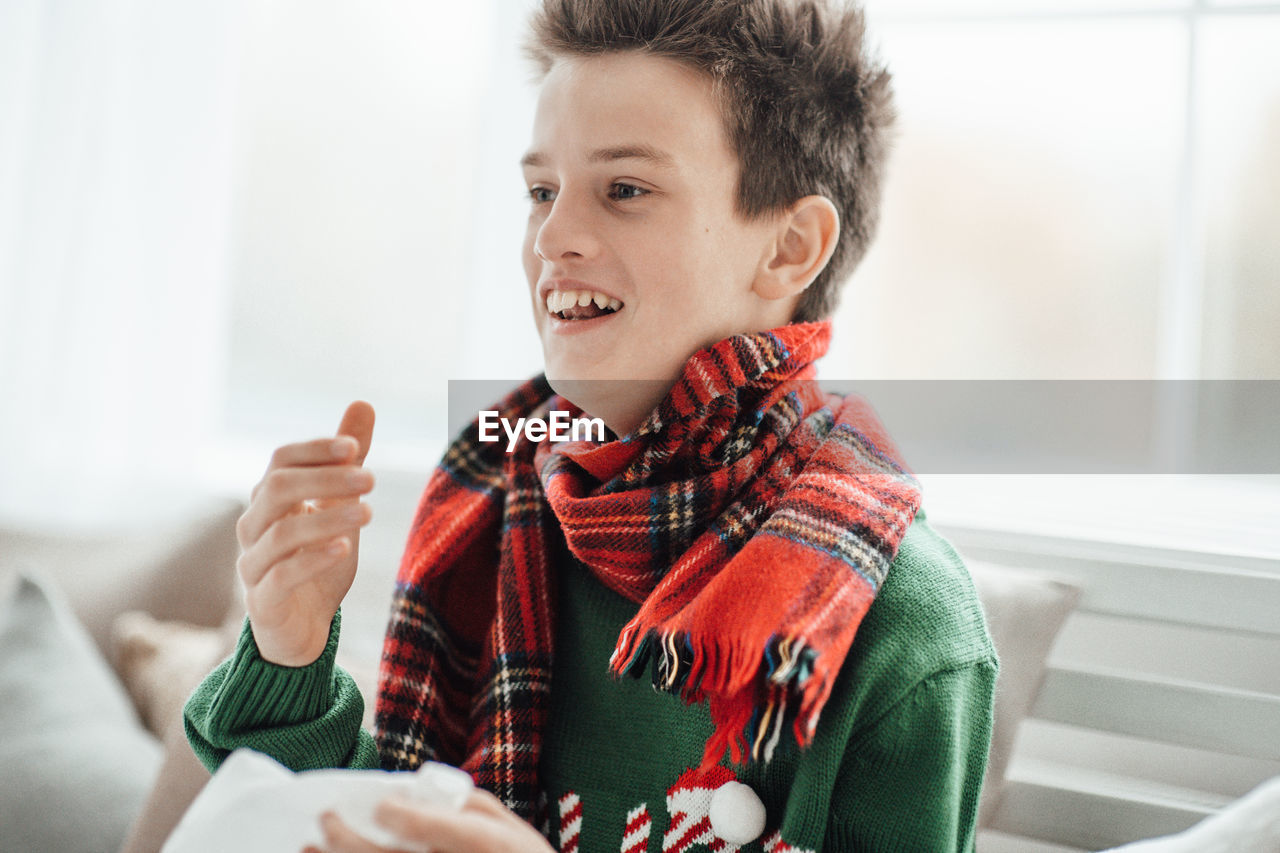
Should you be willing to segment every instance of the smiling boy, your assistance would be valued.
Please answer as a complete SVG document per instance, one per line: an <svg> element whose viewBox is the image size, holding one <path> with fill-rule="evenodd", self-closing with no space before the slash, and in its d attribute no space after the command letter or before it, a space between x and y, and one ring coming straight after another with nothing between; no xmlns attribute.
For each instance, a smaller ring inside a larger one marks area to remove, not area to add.
<svg viewBox="0 0 1280 853"><path fill-rule="evenodd" d="M835 249L840 217L831 201L817 194L798 198L787 213L748 219L739 214L739 165L708 75L677 60L636 50L595 56L541 57L545 73L524 173L533 204L522 255L549 379L658 380L636 396L640 383L591 383L584 388L619 398L581 407L605 419L618 436L633 430L674 383L691 354L735 334L775 328L790 323L803 288L821 271ZM562 291L599 293L621 304L615 312L589 320L561 320L546 303Z"/></svg>
<svg viewBox="0 0 1280 853"><path fill-rule="evenodd" d="M267 751L288 765L412 768L429 759L459 764L484 788L457 816L390 802L379 813L403 837L450 851L547 850L549 840L564 850L970 850L989 740L996 661L971 583L955 552L927 526L917 485L872 414L858 401L820 392L812 364L826 349L838 286L864 253L874 228L891 111L888 75L865 56L860 13L818 2L689 0L546 0L535 19L530 50L543 79L524 175L532 203L522 258L546 370L492 408L513 421L564 410L604 420L606 440L483 442L479 419L456 440L428 484L402 562L380 673L376 737L360 730L361 697L334 662L341 600L350 586L371 478L360 468L372 434L372 409L353 403L334 439L280 447L238 527L248 618L235 654L206 680L187 705L188 737L211 769L238 745ZM331 816L322 821L330 851L377 851Z"/></svg>

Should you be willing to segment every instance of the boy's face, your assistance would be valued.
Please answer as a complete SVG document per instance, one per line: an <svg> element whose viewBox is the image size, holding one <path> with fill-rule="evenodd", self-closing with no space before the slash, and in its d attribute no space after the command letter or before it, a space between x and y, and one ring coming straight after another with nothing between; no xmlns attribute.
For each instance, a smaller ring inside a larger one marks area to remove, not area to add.
<svg viewBox="0 0 1280 853"><path fill-rule="evenodd" d="M524 171L532 202L522 256L550 379L657 379L671 386L691 353L734 334L786 325L796 302L792 299L763 299L752 290L759 269L771 256L777 229L771 218L747 224L733 211L739 168L713 97L710 78L672 60L632 51L557 61L543 83ZM599 292L604 309L594 304L570 313L601 314L589 319L564 319L548 309L548 295L556 291Z"/></svg>

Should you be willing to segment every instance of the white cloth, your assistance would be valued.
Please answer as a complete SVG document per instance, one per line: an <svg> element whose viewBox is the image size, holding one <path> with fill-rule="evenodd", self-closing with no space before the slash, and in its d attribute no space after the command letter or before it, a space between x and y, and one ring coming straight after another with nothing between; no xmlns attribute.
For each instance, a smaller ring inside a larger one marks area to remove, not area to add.
<svg viewBox="0 0 1280 853"><path fill-rule="evenodd" d="M447 765L427 762L414 772L392 772L377 770L314 770L295 773L267 756L247 749L237 749L225 761L193 803L164 846L163 853L272 853L300 849L307 844L324 845L318 817L326 810L333 810L357 833L377 844L413 851L414 846L396 838L372 820L376 805L394 794L441 808L460 809L473 788L469 774Z"/></svg>
<svg viewBox="0 0 1280 853"><path fill-rule="evenodd" d="M1113 849L1107 853L1280 853L1280 776L1260 785L1247 795L1181 833L1137 842Z"/></svg>

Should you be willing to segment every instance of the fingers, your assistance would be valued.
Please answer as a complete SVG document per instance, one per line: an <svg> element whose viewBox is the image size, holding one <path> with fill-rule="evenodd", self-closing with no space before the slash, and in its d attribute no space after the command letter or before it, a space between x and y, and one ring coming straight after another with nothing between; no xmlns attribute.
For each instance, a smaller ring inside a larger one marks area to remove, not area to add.
<svg viewBox="0 0 1280 853"><path fill-rule="evenodd" d="M369 451L374 423L374 410L367 402L355 401L347 407L335 438L316 439L282 446L274 452L263 477L250 493L250 507L236 527L242 549L250 547L277 518L299 511L300 502L353 498L372 489L372 476L359 472Z"/></svg>
<svg viewBox="0 0 1280 853"><path fill-rule="evenodd" d="M352 460L353 455L359 448L358 440L348 435L340 435L335 437L315 439L282 446L275 450L268 466L267 473L274 469L300 466L325 465Z"/></svg>
<svg viewBox="0 0 1280 853"><path fill-rule="evenodd" d="M335 814L331 812L326 812L321 817L320 822L327 848L333 853L382 853L385 849L368 841L354 832Z"/></svg>
<svg viewBox="0 0 1280 853"><path fill-rule="evenodd" d="M477 791L471 795L461 811L427 807L394 797L380 804L375 813L375 820L403 839L427 842L435 853L476 853L481 850L502 853L509 851L546 851L550 849L540 833L487 792Z"/></svg>
<svg viewBox="0 0 1280 853"><path fill-rule="evenodd" d="M262 479L255 485L250 494L251 507L257 504L259 494L280 488L282 475L277 472L300 468L305 469L338 466L362 467L369 451L374 423L374 410L367 402L355 401L346 408L336 437L318 439L281 446L275 450ZM249 525L249 538L240 540L243 547L251 544L276 517L295 508L291 506L287 509L273 514L266 520L258 518L255 525ZM300 497L295 496L293 501L348 497L354 493L340 491L335 494L304 494ZM322 481L311 485L324 485Z"/></svg>
<svg viewBox="0 0 1280 853"><path fill-rule="evenodd" d="M472 793L461 811L433 808L393 797L380 804L374 818L406 842L424 842L436 853L551 853L551 848L535 829L508 809L490 793L478 790ZM320 825L325 837L326 853L394 853L357 835L335 813L327 812L321 816ZM321 853L314 848L309 848L302 853Z"/></svg>
<svg viewBox="0 0 1280 853"><path fill-rule="evenodd" d="M373 514L368 504L353 503L311 513L288 516L275 522L254 545L242 553L237 563L237 571L247 587L255 585L274 567L279 568L301 563L318 564L335 562L350 551L360 528L368 524Z"/></svg>
<svg viewBox="0 0 1280 853"><path fill-rule="evenodd" d="M237 524L237 536L243 549L250 548L275 524L296 509L303 501L331 499L356 498L371 491L374 485L374 477L370 471L350 465L319 467L290 467L273 470L262 480L250 505Z"/></svg>
<svg viewBox="0 0 1280 853"><path fill-rule="evenodd" d="M485 789L477 788L471 792L463 808L491 815L497 817L506 818L507 816L516 817L499 798Z"/></svg>
<svg viewBox="0 0 1280 853"><path fill-rule="evenodd" d="M359 440L349 435L340 435L334 438L323 438L281 446L275 450L264 473L264 478L253 488L249 499L254 499L267 481L270 474L275 470L296 467L303 467L353 463L360 449Z"/></svg>
<svg viewBox="0 0 1280 853"><path fill-rule="evenodd" d="M300 551L276 563L250 566L244 563L241 569L247 595L252 597L251 601L263 607L282 601L290 591L303 582L322 580L325 574L351 553L353 546L348 538L342 536L322 548ZM257 615L259 609L253 608L250 615Z"/></svg>
<svg viewBox="0 0 1280 853"><path fill-rule="evenodd" d="M429 843L434 853L461 853L502 849L494 843L492 830L493 818L488 816L477 821L477 815L440 809L431 809L391 798L380 804L375 813L375 820L402 839Z"/></svg>
<svg viewBox="0 0 1280 853"><path fill-rule="evenodd" d="M320 819L320 823L328 853L396 853L387 848L377 845L358 835L345 824L335 812L325 812Z"/></svg>
<svg viewBox="0 0 1280 853"><path fill-rule="evenodd" d="M351 437L357 442L358 450L355 460L355 464L359 465L363 464L370 447L375 418L374 410L369 403L362 401L355 401L347 407L337 432L339 437Z"/></svg>

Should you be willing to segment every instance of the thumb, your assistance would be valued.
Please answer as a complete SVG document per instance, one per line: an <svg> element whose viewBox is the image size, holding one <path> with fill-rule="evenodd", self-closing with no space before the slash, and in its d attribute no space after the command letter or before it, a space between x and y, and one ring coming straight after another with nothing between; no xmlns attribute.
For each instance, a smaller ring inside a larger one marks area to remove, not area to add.
<svg viewBox="0 0 1280 853"><path fill-rule="evenodd" d="M339 436L352 436L359 446L353 463L360 465L363 464L369 450L375 421L375 413L373 408L369 403L362 401L355 401L347 407L337 432Z"/></svg>

